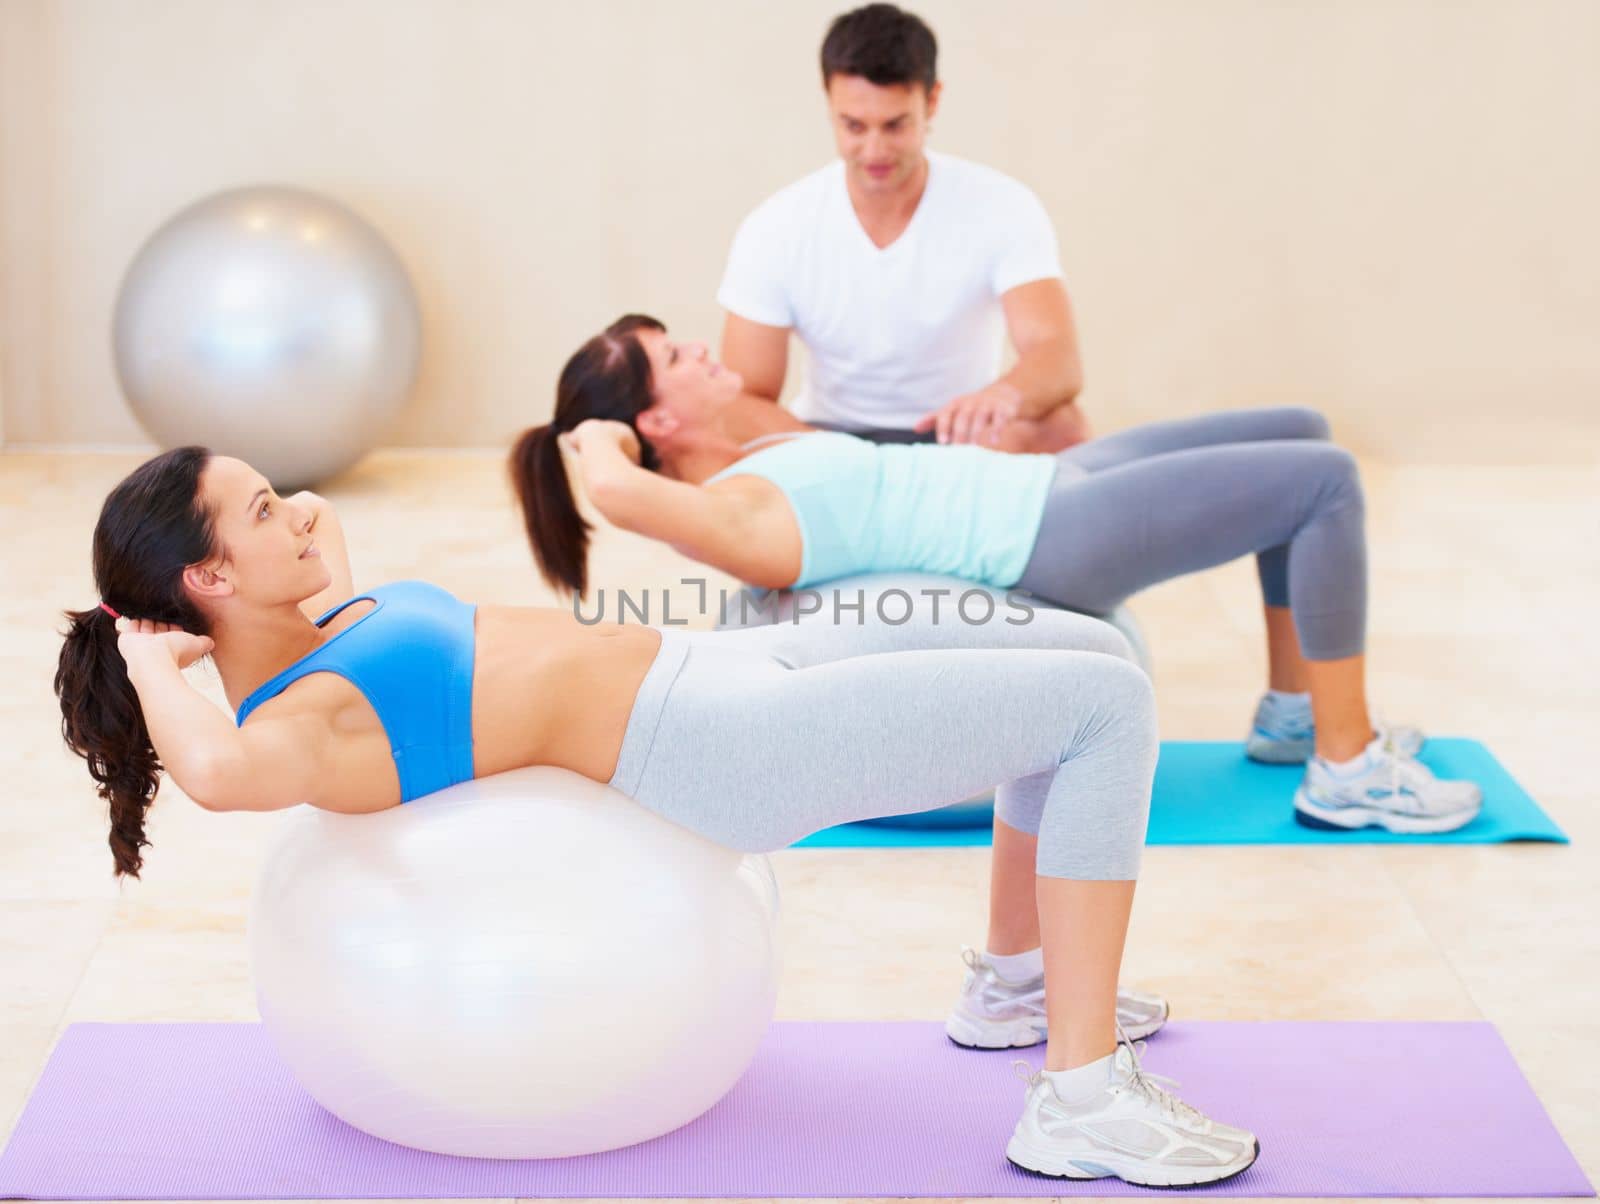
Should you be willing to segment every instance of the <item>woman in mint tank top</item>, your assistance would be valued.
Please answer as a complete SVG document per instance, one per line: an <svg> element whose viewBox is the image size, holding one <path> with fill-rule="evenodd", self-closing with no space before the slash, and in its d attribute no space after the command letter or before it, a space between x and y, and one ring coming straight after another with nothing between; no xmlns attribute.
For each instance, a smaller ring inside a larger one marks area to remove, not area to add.
<svg viewBox="0 0 1600 1204"><path fill-rule="evenodd" d="M1056 455L1012 455L975 445L886 444L809 427L769 402L742 397L740 378L711 359L704 344L677 342L656 319L631 314L585 344L566 364L553 421L525 433L511 453L511 467L535 559L548 581L581 592L587 588L588 527L573 502L573 484L616 526L672 544L687 555L759 587L807 587L868 572L913 571L953 575L1090 614L1103 614L1148 586L1252 554L1257 560L1269 647L1269 681L1249 728L1245 751L1256 760L1307 765L1294 805L1296 819L1310 826L1436 833L1460 828L1478 815L1482 791L1471 782L1441 781L1416 759L1425 739L1415 726L1374 727L1365 692L1366 555L1363 494L1354 458L1331 442L1322 416L1300 408L1229 412L1145 426L1077 445ZM580 480L571 481L564 447Z"/></svg>

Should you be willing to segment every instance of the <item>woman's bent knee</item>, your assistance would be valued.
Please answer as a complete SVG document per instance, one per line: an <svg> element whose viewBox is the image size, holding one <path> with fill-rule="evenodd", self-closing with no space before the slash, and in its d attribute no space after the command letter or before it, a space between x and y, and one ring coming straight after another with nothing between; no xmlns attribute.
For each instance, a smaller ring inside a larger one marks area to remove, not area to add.
<svg viewBox="0 0 1600 1204"><path fill-rule="evenodd" d="M1093 716L1081 726L1076 738L1063 754L1064 762L1103 742L1111 742L1127 752L1147 752L1152 758L1159 743L1154 692L1150 679L1136 663L1111 656L1095 655L1085 670L1088 688L1095 704Z"/></svg>
<svg viewBox="0 0 1600 1204"><path fill-rule="evenodd" d="M1325 416L1319 411L1309 407L1292 406L1282 407L1281 411L1289 428L1290 437L1326 441L1332 438L1331 426Z"/></svg>
<svg viewBox="0 0 1600 1204"><path fill-rule="evenodd" d="M1337 510L1352 506L1364 506L1364 496L1358 463L1354 455L1344 448L1330 444L1317 450L1316 465L1318 476L1318 499L1327 510Z"/></svg>
<svg viewBox="0 0 1600 1204"><path fill-rule="evenodd" d="M1130 723L1155 731L1155 695L1150 679L1139 666L1130 660L1107 656L1099 672L1103 677L1102 686L1114 699L1119 711L1127 716Z"/></svg>

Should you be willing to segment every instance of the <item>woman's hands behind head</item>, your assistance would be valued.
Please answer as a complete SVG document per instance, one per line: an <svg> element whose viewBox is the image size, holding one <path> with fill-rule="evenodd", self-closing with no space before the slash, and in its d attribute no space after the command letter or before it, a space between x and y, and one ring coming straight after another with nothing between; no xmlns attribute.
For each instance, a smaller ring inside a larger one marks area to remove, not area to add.
<svg viewBox="0 0 1600 1204"><path fill-rule="evenodd" d="M123 616L116 621L118 636L117 647L132 675L135 666L165 659L182 671L212 651L215 642L209 637L192 634L173 625Z"/></svg>
<svg viewBox="0 0 1600 1204"><path fill-rule="evenodd" d="M636 433L630 425L622 421L607 419L586 419L570 432L558 436L561 444L581 456L589 453L605 445L616 448L635 464L640 463L642 452L640 443Z"/></svg>

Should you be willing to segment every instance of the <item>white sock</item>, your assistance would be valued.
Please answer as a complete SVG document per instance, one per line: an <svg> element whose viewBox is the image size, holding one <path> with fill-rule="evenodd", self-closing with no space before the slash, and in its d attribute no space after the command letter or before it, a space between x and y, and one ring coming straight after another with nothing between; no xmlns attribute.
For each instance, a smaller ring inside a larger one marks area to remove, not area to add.
<svg viewBox="0 0 1600 1204"><path fill-rule="evenodd" d="M1337 776L1350 776L1363 771L1369 766L1371 754L1375 747L1381 749L1383 737L1379 732L1370 743L1359 753L1349 760L1336 762L1324 757L1317 758L1331 771Z"/></svg>
<svg viewBox="0 0 1600 1204"><path fill-rule="evenodd" d="M1097 1060L1073 1069L1058 1071L1044 1071L1044 1076L1052 1085L1059 1097L1069 1103L1089 1099L1105 1089L1115 1052Z"/></svg>
<svg viewBox="0 0 1600 1204"><path fill-rule="evenodd" d="M1311 704L1310 694L1306 692L1287 692L1269 688L1266 693L1268 697L1281 705L1309 709Z"/></svg>
<svg viewBox="0 0 1600 1204"><path fill-rule="evenodd" d="M1333 761L1326 758L1319 758L1327 768L1337 776L1348 777L1363 771L1368 767L1368 751L1364 749L1352 759L1339 762Z"/></svg>
<svg viewBox="0 0 1600 1204"><path fill-rule="evenodd" d="M993 967L1000 978L1011 983L1021 983L1040 976L1044 968L1042 947L1018 954L1008 955L998 955L985 951L984 959Z"/></svg>

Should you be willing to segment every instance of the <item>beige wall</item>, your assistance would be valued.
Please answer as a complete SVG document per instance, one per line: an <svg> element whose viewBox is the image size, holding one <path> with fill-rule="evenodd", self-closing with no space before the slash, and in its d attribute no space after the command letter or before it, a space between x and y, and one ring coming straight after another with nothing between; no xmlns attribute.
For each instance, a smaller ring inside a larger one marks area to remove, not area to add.
<svg viewBox="0 0 1600 1204"><path fill-rule="evenodd" d="M1589 0L1329 0L926 1L917 6L940 34L947 93L933 144L1017 174L1039 193L1056 220L1085 346L1090 410L1105 428L1208 407L1293 402L1322 406L1359 450L1405 459L1561 459L1600 453L1600 153L1600 6ZM813 61L832 3L421 0L0 0L0 429L11 444L141 442L111 374L108 321L119 276L142 239L176 209L211 190L275 180L333 193L366 214L398 247L423 295L427 345L417 399L389 442L492 445L548 413L555 370L579 339L627 307L657 312L681 331L714 334L721 318L712 298L731 230L750 205L831 156Z"/></svg>

